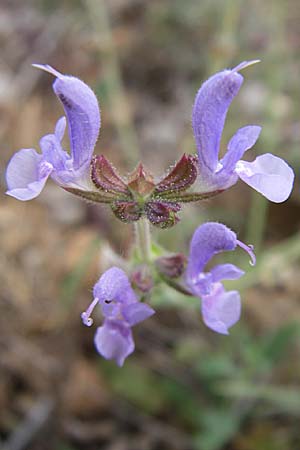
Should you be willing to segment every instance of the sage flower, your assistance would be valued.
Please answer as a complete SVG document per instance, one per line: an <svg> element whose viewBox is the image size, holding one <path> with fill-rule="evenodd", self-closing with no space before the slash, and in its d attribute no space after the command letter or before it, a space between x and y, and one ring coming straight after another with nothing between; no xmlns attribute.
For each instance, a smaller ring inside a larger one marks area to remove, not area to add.
<svg viewBox="0 0 300 450"><path fill-rule="evenodd" d="M8 189L7 194L23 201L30 200L38 196L42 190L49 176L60 186L90 191L95 189L90 179L90 164L100 128L100 112L97 99L92 90L82 81L72 76L64 75L47 65L40 65L36 64L35 67L46 71L55 76L55 80L53 84L53 90L62 103L66 117L61 117L57 122L54 133L44 136L40 141L41 153L37 153L35 149L22 149L11 158L6 173L6 178ZM68 124L70 143L70 154L63 149L62 145L66 124Z"/></svg>
<svg viewBox="0 0 300 450"><path fill-rule="evenodd" d="M97 351L106 359L110 360L114 359L119 366L123 365L126 358L133 352L135 347L132 334L131 327L153 315L155 311L148 305L139 301L133 289L127 276L124 271L116 267L112 267L103 273L93 289L94 299L86 311L82 313L81 317L83 322L86 326L91 326L93 322L91 315L96 305L100 305L104 320L103 325L97 329L94 340Z"/></svg>
<svg viewBox="0 0 300 450"><path fill-rule="evenodd" d="M238 245L249 253L253 265L255 262L255 258L252 247L246 245L237 239L236 234L224 225L219 223L209 222L198 227L195 231L191 240L187 267L185 275L186 284L194 295L202 298L201 307L202 315L204 323L211 329L222 334L228 334L228 329L236 323L240 317L241 305L240 294L236 291L226 291L221 281L224 280L234 280L240 278L244 273L241 269L232 264L219 264L215 266L209 271L204 271L205 267L213 256L221 252L235 250Z"/></svg>
<svg viewBox="0 0 300 450"><path fill-rule="evenodd" d="M238 93L243 82L243 77L238 71L257 61L243 62L233 69L224 70L213 75L202 85L195 98L192 116L192 124L197 148L199 169L198 186L202 192L224 190L235 184L239 178L270 200L277 203L285 201L289 196L293 187L294 175L293 171L285 161L278 157L268 153L259 156L252 162L242 161L242 157L247 150L253 147L257 140L261 131L261 127L254 125L249 125L239 129L229 142L225 156L219 160L220 143L226 117L230 104Z"/></svg>

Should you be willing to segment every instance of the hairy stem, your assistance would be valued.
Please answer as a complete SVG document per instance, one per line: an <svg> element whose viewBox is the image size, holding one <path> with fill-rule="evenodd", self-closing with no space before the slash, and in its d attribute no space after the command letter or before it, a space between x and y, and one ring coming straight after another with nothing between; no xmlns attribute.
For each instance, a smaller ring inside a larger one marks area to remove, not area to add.
<svg viewBox="0 0 300 450"><path fill-rule="evenodd" d="M143 262L150 262L151 258L151 241L150 224L146 218L142 218L134 224L135 228L136 245L138 252L139 256Z"/></svg>

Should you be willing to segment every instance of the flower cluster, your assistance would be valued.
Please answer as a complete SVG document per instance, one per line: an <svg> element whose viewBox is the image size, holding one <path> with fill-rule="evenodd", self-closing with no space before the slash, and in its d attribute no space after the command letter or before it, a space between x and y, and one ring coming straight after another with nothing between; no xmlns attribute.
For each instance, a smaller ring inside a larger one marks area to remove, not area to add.
<svg viewBox="0 0 300 450"><path fill-rule="evenodd" d="M22 149L11 158L6 171L7 194L21 201L31 200L39 195L49 177L62 188L91 202L109 205L116 217L126 223L148 222L163 229L173 226L179 221L179 212L184 203L199 201L219 194L234 185L239 178L273 202L284 202L289 196L293 187L294 173L285 161L268 153L259 156L252 162L241 160L245 152L255 145L262 128L252 124L239 129L229 141L225 155L219 160L220 143L227 112L232 101L238 93L243 82L240 71L257 61L243 62L233 69L224 70L210 77L201 87L196 96L192 116L192 123L198 154L185 155L162 177L157 180L140 163L135 170L126 177L121 177L107 158L103 155L92 156L100 129L100 112L96 96L87 85L75 77L62 74L48 65L33 65L55 76L53 89L63 106L65 115L58 120L53 134L45 135L40 141L41 154L34 149ZM236 280L245 273L233 264L218 264L208 271L204 268L215 254L242 248L251 256L251 263L255 264L254 249L238 240L236 234L223 224L210 222L199 226L192 236L189 255L186 259L182 254L162 254L159 258L150 248L142 261L143 269L130 265L131 277L118 267L112 267L103 274L94 287L92 303L81 316L84 324L90 326L94 323L90 316L96 305L100 306L104 322L96 331L95 340L96 349L105 358L114 360L121 367L126 357L134 351L134 344L131 327L153 315L154 311L136 292L150 292L156 282L164 282L187 295L192 295L201 298L201 309L203 320L207 327L221 334L228 334L228 330L239 320L241 307L240 294L236 291L226 291L221 280ZM70 152L65 151L62 146L66 125L68 125ZM137 242L143 247L143 237Z"/></svg>

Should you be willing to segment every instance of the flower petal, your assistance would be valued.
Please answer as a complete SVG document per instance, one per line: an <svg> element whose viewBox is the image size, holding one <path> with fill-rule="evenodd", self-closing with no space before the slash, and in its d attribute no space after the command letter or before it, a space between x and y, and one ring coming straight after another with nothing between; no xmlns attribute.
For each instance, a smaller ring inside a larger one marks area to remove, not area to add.
<svg viewBox="0 0 300 450"><path fill-rule="evenodd" d="M139 302L135 302L125 306L122 309L123 316L124 318L130 326L136 325L138 323L143 321L153 315L155 312L150 306L144 303Z"/></svg>
<svg viewBox="0 0 300 450"><path fill-rule="evenodd" d="M67 117L71 147L71 154L73 159L74 171L89 164L93 153L94 147L98 138L100 127L100 113L97 99L93 91L82 81L72 76L63 75L48 65L33 65L36 67L46 71L57 77L53 85L54 92L62 102Z"/></svg>
<svg viewBox="0 0 300 450"><path fill-rule="evenodd" d="M116 267L112 267L102 274L102 275L94 287L93 294L94 292L94 297L99 299L100 304L102 304L106 301L113 301L123 303L128 303L137 301L136 295L132 288L129 280L126 274L123 270Z"/></svg>
<svg viewBox="0 0 300 450"><path fill-rule="evenodd" d="M254 146L260 134L261 130L260 126L253 125L241 128L236 132L229 142L227 152L221 161L220 161L224 169L221 170L232 171L237 163L246 151Z"/></svg>
<svg viewBox="0 0 300 450"><path fill-rule="evenodd" d="M282 159L271 154L265 154L257 157L254 162L238 161L236 168L236 172L241 179L246 183L259 192L272 202L279 203L285 201L289 196L293 187L294 177L293 169Z"/></svg>
<svg viewBox="0 0 300 450"><path fill-rule="evenodd" d="M66 123L66 118L63 116L57 121L55 129L55 135L58 141L61 142L63 138L65 133Z"/></svg>
<svg viewBox="0 0 300 450"><path fill-rule="evenodd" d="M231 291L227 292L222 288L217 288L215 294L202 297L202 302L201 309L204 323L212 330L222 334L229 334L228 329L239 320L241 311L241 305L240 296L237 291Z"/></svg>
<svg viewBox="0 0 300 450"><path fill-rule="evenodd" d="M227 264L222 264L214 266L211 270L210 272L212 276L212 280L213 282L217 282L223 280L233 280L238 279L242 276L243 276L245 272L236 266L232 264L226 263Z"/></svg>
<svg viewBox="0 0 300 450"><path fill-rule="evenodd" d="M216 74L207 80L201 87L196 96L192 114L192 124L197 147L200 169L203 172L213 172L217 169L220 144L221 137L227 112L232 101L237 94L243 82L243 77L234 70L225 70Z"/></svg>
<svg viewBox="0 0 300 450"><path fill-rule="evenodd" d="M40 146L44 159L50 163L51 163L57 174L61 173L67 170L67 160L71 163L70 158L67 152L62 149L60 139L59 141L56 134L49 134L42 137L40 141ZM56 126L56 130L59 125L59 121Z"/></svg>
<svg viewBox="0 0 300 450"><path fill-rule="evenodd" d="M104 358L109 360L114 359L119 366L123 365L126 358L128 356L134 351L134 343L131 330L127 325L120 321L112 321L106 320L103 326L99 327L98 328L95 335L94 342L97 350Z"/></svg>
<svg viewBox="0 0 300 450"><path fill-rule="evenodd" d="M187 282L192 285L195 281L195 280L203 270L208 261L216 254L225 251L234 250L236 247L236 234L224 225L219 223L209 222L198 227L194 233L190 245L190 251L186 273L187 275Z"/></svg>
<svg viewBox="0 0 300 450"><path fill-rule="evenodd" d="M23 201L30 200L38 196L42 190L49 176L53 169L52 165L42 160L42 156L33 149L22 149L12 157L8 165L6 173L6 178L8 189L7 194L15 198Z"/></svg>

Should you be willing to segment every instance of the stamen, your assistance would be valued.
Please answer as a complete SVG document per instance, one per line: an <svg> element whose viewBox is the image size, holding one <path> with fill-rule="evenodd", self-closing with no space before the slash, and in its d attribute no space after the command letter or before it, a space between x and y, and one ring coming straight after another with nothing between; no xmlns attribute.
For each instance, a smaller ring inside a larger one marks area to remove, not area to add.
<svg viewBox="0 0 300 450"><path fill-rule="evenodd" d="M89 306L87 310L81 314L81 317L83 324L89 327L92 326L93 322L93 319L90 317L95 307L99 301L100 300L96 297Z"/></svg>
<svg viewBox="0 0 300 450"><path fill-rule="evenodd" d="M239 64L239 65L232 69L233 72L237 72L245 68L258 63L262 61L258 60L253 60L251 61L244 61Z"/></svg>
<svg viewBox="0 0 300 450"><path fill-rule="evenodd" d="M256 262L256 258L254 253L254 249L253 245L247 245L242 242L238 240L236 240L238 246L239 246L248 253L251 259L249 263L250 263L251 266L255 266Z"/></svg>

